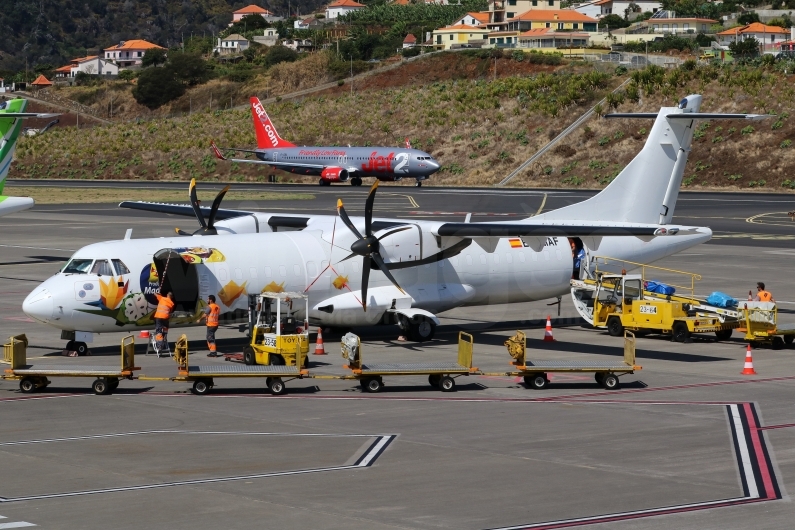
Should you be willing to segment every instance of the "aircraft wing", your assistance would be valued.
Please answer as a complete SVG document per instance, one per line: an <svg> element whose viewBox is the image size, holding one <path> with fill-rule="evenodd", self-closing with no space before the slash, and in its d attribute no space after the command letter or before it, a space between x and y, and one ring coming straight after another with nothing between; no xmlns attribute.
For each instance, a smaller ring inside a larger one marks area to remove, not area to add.
<svg viewBox="0 0 795 530"><path fill-rule="evenodd" d="M634 236L641 237L669 236L678 234L692 233L693 229L674 226L664 226L653 224L627 223L585 223L581 221L540 221L534 222L527 221L515 223L443 223L432 232L438 236L473 238L534 237L556 236L569 237Z"/></svg>
<svg viewBox="0 0 795 530"><path fill-rule="evenodd" d="M192 217L196 216L192 206L188 204L176 204L158 203L138 201L124 201L119 204L119 207L181 216ZM215 217L216 220L221 220L233 218L251 214L252 212L237 210L219 209ZM200 207L203 214L209 216L211 209L210 207Z"/></svg>
<svg viewBox="0 0 795 530"><path fill-rule="evenodd" d="M51 118L55 117L60 116L60 114L54 113L8 113L0 111L0 118L19 118L23 119L28 118Z"/></svg>
<svg viewBox="0 0 795 530"><path fill-rule="evenodd" d="M249 159L227 159L233 162L243 163L264 164L275 167L296 167L322 170L329 166L321 164L310 164L287 162L266 161Z"/></svg>

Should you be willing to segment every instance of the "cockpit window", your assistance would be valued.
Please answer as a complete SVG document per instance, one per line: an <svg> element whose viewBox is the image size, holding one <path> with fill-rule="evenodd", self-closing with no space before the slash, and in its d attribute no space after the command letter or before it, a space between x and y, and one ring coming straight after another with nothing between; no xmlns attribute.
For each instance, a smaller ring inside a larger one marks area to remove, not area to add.
<svg viewBox="0 0 795 530"><path fill-rule="evenodd" d="M110 266L108 260L96 260L92 268L91 273L100 276L113 276L113 271Z"/></svg>
<svg viewBox="0 0 795 530"><path fill-rule="evenodd" d="M63 269L61 273L68 274L87 274L91 268L91 265L93 261L92 259L71 259Z"/></svg>
<svg viewBox="0 0 795 530"><path fill-rule="evenodd" d="M112 262L118 276L119 275L123 275L128 274L131 272L129 270L123 262L119 259L112 259Z"/></svg>

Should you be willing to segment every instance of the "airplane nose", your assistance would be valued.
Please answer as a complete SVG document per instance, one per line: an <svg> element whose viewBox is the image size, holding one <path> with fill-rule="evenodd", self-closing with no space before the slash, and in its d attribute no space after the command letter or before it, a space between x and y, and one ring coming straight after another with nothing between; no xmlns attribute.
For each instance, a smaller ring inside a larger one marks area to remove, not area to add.
<svg viewBox="0 0 795 530"><path fill-rule="evenodd" d="M42 323L48 323L52 319L53 305L53 297L49 290L41 288L30 293L23 302L22 307L23 312L28 316Z"/></svg>

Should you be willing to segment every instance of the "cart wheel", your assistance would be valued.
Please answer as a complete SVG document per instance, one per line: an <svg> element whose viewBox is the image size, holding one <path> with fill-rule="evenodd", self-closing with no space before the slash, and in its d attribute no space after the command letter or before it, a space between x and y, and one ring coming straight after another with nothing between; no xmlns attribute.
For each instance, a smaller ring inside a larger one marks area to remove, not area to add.
<svg viewBox="0 0 795 530"><path fill-rule="evenodd" d="M730 339L732 335L733 330L731 329L727 329L723 330L720 330L715 332L716 337L718 341L725 341Z"/></svg>
<svg viewBox="0 0 795 530"><path fill-rule="evenodd" d="M110 393L110 387L107 379L103 378L98 378L93 382L92 387L93 392L97 395L104 395Z"/></svg>
<svg viewBox="0 0 795 530"><path fill-rule="evenodd" d="M532 388L540 390L546 388L549 382L544 373L540 373L530 376L524 376L525 383Z"/></svg>
<svg viewBox="0 0 795 530"><path fill-rule="evenodd" d="M20 380L19 387L21 392L26 393L32 393L36 391L37 387L35 379L31 377L25 377Z"/></svg>
<svg viewBox="0 0 795 530"><path fill-rule="evenodd" d="M249 365L256 365L256 356L254 351L251 346L245 346L243 352L243 356L244 364Z"/></svg>
<svg viewBox="0 0 795 530"><path fill-rule="evenodd" d="M687 326L684 322L676 322L673 327L672 333L672 337L675 342L680 342L685 343L690 337L690 332Z"/></svg>
<svg viewBox="0 0 795 530"><path fill-rule="evenodd" d="M618 378L615 374L611 373L606 373L604 377L602 385L606 390L616 390L620 388L620 383Z"/></svg>
<svg viewBox="0 0 795 530"><path fill-rule="evenodd" d="M281 378L276 377L271 380L269 387L271 391L274 395L281 395L286 393L286 387L284 383Z"/></svg>
<svg viewBox="0 0 795 530"><path fill-rule="evenodd" d="M371 378L366 381L365 390L370 393L376 393L381 391L383 387L383 382L378 378Z"/></svg>
<svg viewBox="0 0 795 530"><path fill-rule="evenodd" d="M112 391L117 389L119 385L119 379L117 378L110 378L109 381L109 386L111 391Z"/></svg>
<svg viewBox="0 0 795 530"><path fill-rule="evenodd" d="M792 345L792 344L795 339L795 335L787 334L789 335L784 335L783 339L787 345Z"/></svg>
<svg viewBox="0 0 795 530"><path fill-rule="evenodd" d="M432 387L437 388L439 385L441 378L440 374L430 374L428 378L428 382Z"/></svg>
<svg viewBox="0 0 795 530"><path fill-rule="evenodd" d="M192 392L196 395L204 395L208 394L212 386L208 381L203 379L200 379L193 382Z"/></svg>
<svg viewBox="0 0 795 530"><path fill-rule="evenodd" d="M603 372L596 372L595 375L595 380L601 387L604 383L605 373Z"/></svg>
<svg viewBox="0 0 795 530"><path fill-rule="evenodd" d="M621 336L623 334L624 328L619 317L612 317L608 319L607 325L607 329L610 336L617 337Z"/></svg>
<svg viewBox="0 0 795 530"><path fill-rule="evenodd" d="M772 348L775 350L779 350L783 348L784 346L784 341L782 337L778 336L774 336L772 340Z"/></svg>
<svg viewBox="0 0 795 530"><path fill-rule="evenodd" d="M443 392L451 392L455 390L456 383L454 379L448 375L445 375L441 377L438 385L440 390Z"/></svg>
<svg viewBox="0 0 795 530"><path fill-rule="evenodd" d="M273 366L283 366L285 365L285 361L282 355L278 354L270 354L269 357L269 364Z"/></svg>

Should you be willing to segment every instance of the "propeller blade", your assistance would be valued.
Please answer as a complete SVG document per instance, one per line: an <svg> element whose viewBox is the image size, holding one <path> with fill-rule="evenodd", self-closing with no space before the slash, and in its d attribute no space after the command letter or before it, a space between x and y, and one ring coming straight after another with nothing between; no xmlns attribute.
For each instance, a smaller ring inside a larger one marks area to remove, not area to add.
<svg viewBox="0 0 795 530"><path fill-rule="evenodd" d="M351 221L346 213L341 199L338 199L337 207L339 215L345 225L355 234L359 240L364 238Z"/></svg>
<svg viewBox="0 0 795 530"><path fill-rule="evenodd" d="M183 236L190 236L193 234L184 231L179 228L175 228L175 231L178 235Z"/></svg>
<svg viewBox="0 0 795 530"><path fill-rule="evenodd" d="M378 187L379 180L377 178L370 190L370 191L366 200L365 209L365 235L368 236L372 235L371 227L372 223L373 208L375 197L376 192Z"/></svg>
<svg viewBox="0 0 795 530"><path fill-rule="evenodd" d="M369 280L370 268L370 261L368 257L364 257L362 264L362 281L361 285L362 301L363 309L366 313L367 297L367 293Z"/></svg>
<svg viewBox="0 0 795 530"><path fill-rule="evenodd" d="M208 228L213 230L216 215L222 200L225 195L231 186L227 185L224 189L219 192L212 204L208 222Z"/></svg>
<svg viewBox="0 0 795 530"><path fill-rule="evenodd" d="M386 266L379 253L375 252L369 257L378 265L378 267L384 274L392 283L395 287L401 291L401 293L406 294L406 293L399 285Z"/></svg>
<svg viewBox="0 0 795 530"><path fill-rule="evenodd" d="M192 179L190 185L189 194L191 205L198 220L202 228L206 228L207 226L200 208L200 204L197 197L196 185L195 179Z"/></svg>

